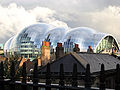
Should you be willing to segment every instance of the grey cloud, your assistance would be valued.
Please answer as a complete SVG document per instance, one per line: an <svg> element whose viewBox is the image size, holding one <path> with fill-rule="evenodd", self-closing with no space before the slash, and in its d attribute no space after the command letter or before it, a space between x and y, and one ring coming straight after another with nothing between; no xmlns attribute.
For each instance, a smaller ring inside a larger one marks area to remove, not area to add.
<svg viewBox="0 0 120 90"><path fill-rule="evenodd" d="M54 17L55 12L56 13L55 11L48 8L42 7L36 7L32 9L27 10L23 7L18 6L14 3L11 4L5 7L1 6L0 7L0 12L3 12L1 13L0 14L0 33L3 33L0 36L0 43L5 43L6 39L8 39L14 35L18 33L17 32L21 31L24 28L32 24L35 24L39 22L37 21L39 21L50 24L54 26L58 26L56 27L61 26L66 27L68 28L67 24L65 22L58 20Z"/></svg>
<svg viewBox="0 0 120 90"><path fill-rule="evenodd" d="M7 0L2 0L0 1L1 5L9 5L11 3L16 3L17 5L21 5L25 7L26 8L33 8L37 6L47 7L51 9L63 11L65 10L65 11L73 9L71 10L76 10L80 11L79 10L83 11L87 11L99 9L103 9L105 7L109 7L107 6L112 5L116 6L120 5L120 1L118 0L58 0L60 1L54 0L11 0L5 1Z"/></svg>
<svg viewBox="0 0 120 90"><path fill-rule="evenodd" d="M8 6L10 3L14 2L19 6L21 7L22 6L27 10L32 10L38 6L39 7L46 7L50 9L55 11L55 13L51 16L53 17L52 19L48 18L48 19L44 19L44 20L39 17L39 21L45 22L48 23L47 20L49 21L49 19L52 20L53 20L53 18L62 22L67 23L68 26L74 28L74 27L78 27L82 26L85 27L89 27L101 32L110 33L117 37L118 40L120 40L119 34L120 32L119 30L120 16L115 12L119 11L120 1L118 0L58 0L60 1L56 0L11 0L5 1L7 0L1 0L0 3L0 4L4 6ZM39 13L36 15L39 15L40 11ZM108 12L109 10L109 14Z"/></svg>

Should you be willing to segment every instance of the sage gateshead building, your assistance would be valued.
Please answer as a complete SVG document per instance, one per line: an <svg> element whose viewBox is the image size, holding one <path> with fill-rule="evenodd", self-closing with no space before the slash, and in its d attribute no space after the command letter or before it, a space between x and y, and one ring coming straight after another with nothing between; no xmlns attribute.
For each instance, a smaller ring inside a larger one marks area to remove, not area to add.
<svg viewBox="0 0 120 90"><path fill-rule="evenodd" d="M98 32L90 28L84 27L79 27L71 29L62 27L55 27L51 25L43 23L39 23L41 24L35 24L27 27L22 30L14 36L12 37L5 43L4 48L4 53L6 57L10 57L13 55L23 56L26 58L28 57L32 59L39 57L40 57L41 53L40 49L42 44L42 41L48 41L50 46L51 54L55 52L55 47L56 47L58 42L62 42L63 43L64 51L67 52L72 52L75 44L78 44L80 49L80 52L86 52L88 48L88 46L92 46L95 53L111 53L113 49L117 52L119 52L118 42L117 41L113 36L109 34L103 33Z"/></svg>

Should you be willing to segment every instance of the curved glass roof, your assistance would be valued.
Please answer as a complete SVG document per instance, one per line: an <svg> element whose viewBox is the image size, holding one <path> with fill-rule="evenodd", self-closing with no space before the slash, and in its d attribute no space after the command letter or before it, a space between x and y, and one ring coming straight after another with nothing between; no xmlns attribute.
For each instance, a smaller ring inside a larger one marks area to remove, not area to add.
<svg viewBox="0 0 120 90"><path fill-rule="evenodd" d="M102 40L103 39L108 36L109 36L115 39L116 44L117 43L117 46L119 49L117 41L116 40L112 35L104 33L97 32L93 29L85 27L80 27L73 29L68 32L65 36L63 40L64 40L65 43L69 38L71 43L72 42L78 44L79 44L80 50L81 51L85 52L83 51L87 52L86 51L88 48L88 46L92 46L94 51L95 51L97 47Z"/></svg>
<svg viewBox="0 0 120 90"><path fill-rule="evenodd" d="M4 47L4 51L19 51L20 53L21 49L19 48L25 48L29 46L29 47L33 48L33 46L37 53L38 48L40 50L42 44L42 40L43 41L45 40L50 42L50 43L53 47L54 49L56 46L57 42L65 42L69 39L73 44L79 44L80 50L81 51L86 51L90 45L92 46L94 50L99 46L99 44L102 40L103 39L108 36L112 36L110 37L114 38L113 36L108 34L97 32L93 29L85 27L81 27L70 29L70 30L63 27L54 27L48 24L42 23L38 24L35 24L28 27L27 27L20 32L18 34L11 38L6 42ZM116 39L114 39L117 45L118 46ZM25 45L29 45L27 46Z"/></svg>
<svg viewBox="0 0 120 90"><path fill-rule="evenodd" d="M35 24L33 25L32 25L28 27L27 27L17 34L12 41L11 45L10 46L11 49L16 47L20 44L22 43L20 42L22 37L24 36L24 38L27 37L29 37L31 42L32 40L36 46L37 45L38 48L40 48L41 43L44 39L44 35L45 33L53 28L53 26L46 24ZM26 36L23 35L27 34L26 35Z"/></svg>
<svg viewBox="0 0 120 90"><path fill-rule="evenodd" d="M44 38L49 38L49 42L51 42L51 44L55 49L55 45L56 46L58 42L62 42L63 40L64 35L65 36L67 29L60 27L59 28L55 28L47 32L46 32L44 36L46 37Z"/></svg>
<svg viewBox="0 0 120 90"><path fill-rule="evenodd" d="M96 39L95 37L97 33L95 30L89 28L83 27L79 27L74 29L73 29L68 32L64 38L64 42L65 42L69 39L67 38L70 38L70 42L72 42L78 44L79 44L79 46L81 50L79 51L86 51L89 45L92 45L94 49L94 44L100 41L97 39L98 38L100 39L101 37L100 36L104 36L103 35L102 33L101 35L99 34L99 37L97 37Z"/></svg>
<svg viewBox="0 0 120 90"><path fill-rule="evenodd" d="M4 52L6 52L6 49L8 53L10 50L11 41L12 41L14 37L12 37L5 43L4 48Z"/></svg>

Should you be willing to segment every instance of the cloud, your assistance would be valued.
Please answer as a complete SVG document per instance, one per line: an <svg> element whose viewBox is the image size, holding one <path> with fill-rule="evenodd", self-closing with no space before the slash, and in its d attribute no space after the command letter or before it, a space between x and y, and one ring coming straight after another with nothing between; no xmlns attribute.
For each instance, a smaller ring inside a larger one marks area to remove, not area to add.
<svg viewBox="0 0 120 90"><path fill-rule="evenodd" d="M113 35L120 41L120 35L119 37L120 29L120 24L119 26L120 20L120 3L113 0L99 0L101 1L95 0L72 0L71 1L67 0L63 1L61 0L59 3L54 0L49 0L48 2L45 0L39 0L41 1L35 0L36 5L32 3L35 1L33 0L29 3L27 3L29 2L24 0L24 4L21 0L17 0L20 2L15 2L18 4L13 3L7 6L7 4L3 6L4 5L0 6L0 15L0 33L2 33L2 35L0 37L1 43L5 42L8 39L19 31L28 26L35 23L42 22L50 24L57 26L63 26L68 27L68 26L73 28L78 27L89 27L95 29L95 30L100 32L109 33ZM32 7L31 5L33 5L33 7L34 8L29 8L27 7ZM10 4L13 1L11 0ZM22 6L20 5L25 4Z"/></svg>
<svg viewBox="0 0 120 90"><path fill-rule="evenodd" d="M67 26L74 27L89 27L95 29L97 31L106 33L111 34L116 37L119 42L120 40L120 34L119 36L120 32L120 7L118 6L108 6L101 10L86 12L77 12L74 14L70 12L65 14L59 15L61 14L58 14L61 20L67 23L69 25Z"/></svg>
<svg viewBox="0 0 120 90"><path fill-rule="evenodd" d="M20 6L18 6L14 3L11 4L6 7L0 6L0 12L3 12L1 13L0 14L0 34L1 32L0 38L1 42L0 43L4 43L7 39L14 35L21 30L26 27L32 24L39 23L37 22L42 22L54 25L55 26L62 26L67 27L67 24L59 20L58 20L54 17L56 13L55 11L48 8L42 7L34 7L36 8L26 10L24 7Z"/></svg>
<svg viewBox="0 0 120 90"><path fill-rule="evenodd" d="M119 40L120 40L120 35L119 37L120 31L120 7L113 6L109 6L109 7L104 9L104 10L92 13L90 13L92 19L91 20L91 25L98 30L102 32L109 33L113 35Z"/></svg>

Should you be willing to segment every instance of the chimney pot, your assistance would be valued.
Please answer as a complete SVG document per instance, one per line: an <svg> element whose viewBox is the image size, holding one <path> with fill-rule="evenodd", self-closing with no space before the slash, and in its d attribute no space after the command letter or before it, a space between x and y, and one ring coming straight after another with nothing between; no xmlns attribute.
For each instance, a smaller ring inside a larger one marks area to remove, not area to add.
<svg viewBox="0 0 120 90"><path fill-rule="evenodd" d="M80 52L79 44L75 44L75 47L73 49L74 52Z"/></svg>
<svg viewBox="0 0 120 90"><path fill-rule="evenodd" d="M45 41L42 41L42 46L45 46Z"/></svg>
<svg viewBox="0 0 120 90"><path fill-rule="evenodd" d="M90 49L92 49L92 46L89 46Z"/></svg>
<svg viewBox="0 0 120 90"><path fill-rule="evenodd" d="M94 53L92 47L93 46L89 46L87 50L88 53Z"/></svg>
<svg viewBox="0 0 120 90"><path fill-rule="evenodd" d="M62 47L62 43L57 43L57 47Z"/></svg>
<svg viewBox="0 0 120 90"><path fill-rule="evenodd" d="M55 55L56 53L56 59L60 58L60 57L64 56L64 47L62 47L62 43L57 43L56 51Z"/></svg>
<svg viewBox="0 0 120 90"><path fill-rule="evenodd" d="M77 44L75 44L75 48L78 48L79 45Z"/></svg>
<svg viewBox="0 0 120 90"><path fill-rule="evenodd" d="M46 42L46 46L49 46L49 42Z"/></svg>

